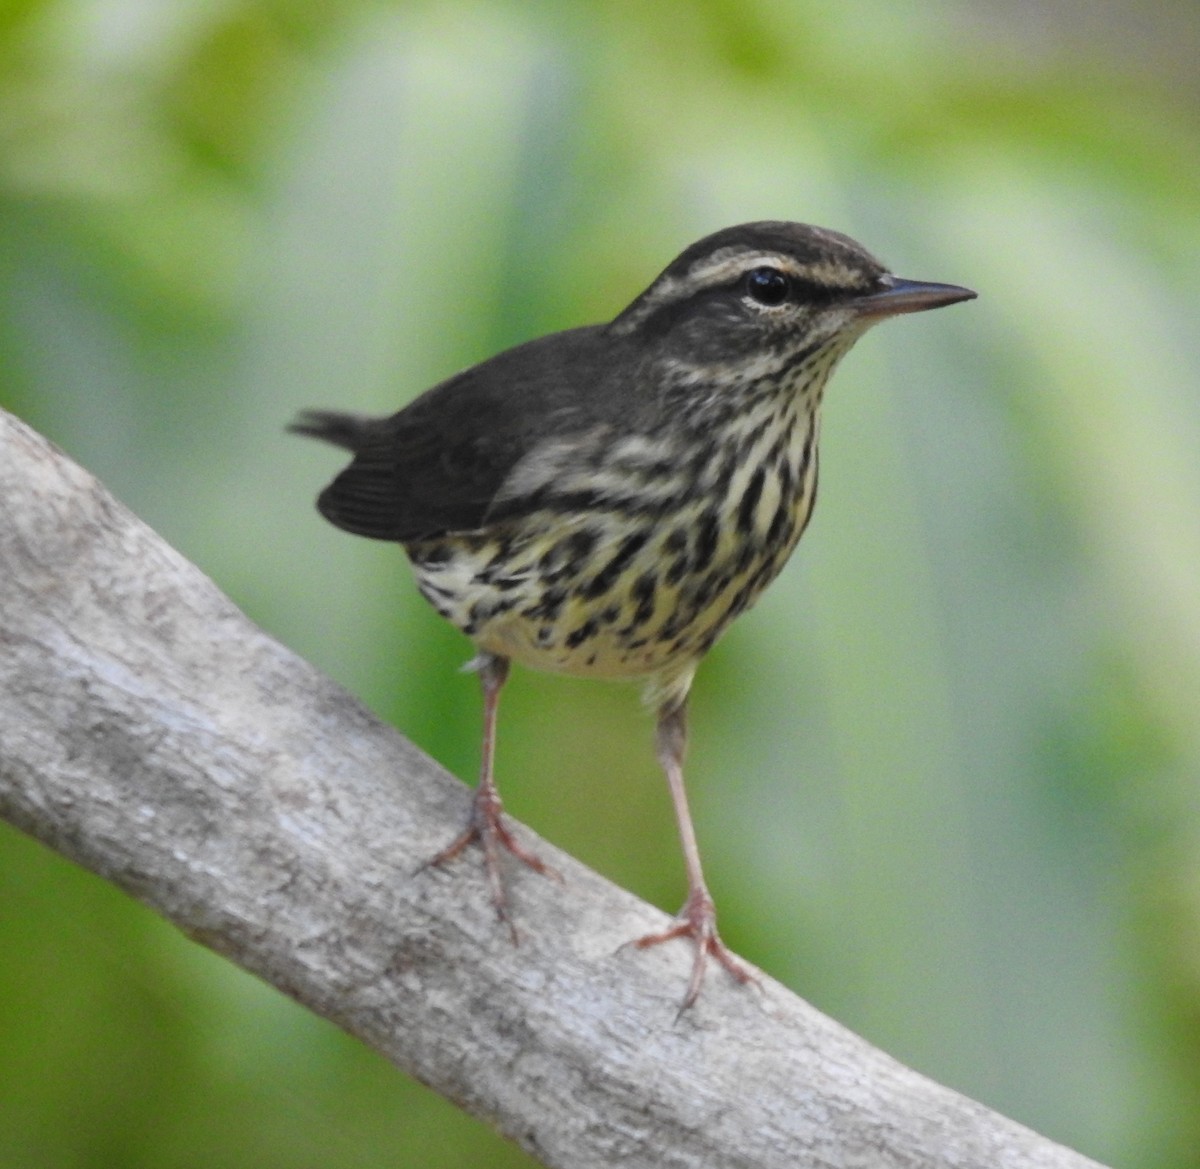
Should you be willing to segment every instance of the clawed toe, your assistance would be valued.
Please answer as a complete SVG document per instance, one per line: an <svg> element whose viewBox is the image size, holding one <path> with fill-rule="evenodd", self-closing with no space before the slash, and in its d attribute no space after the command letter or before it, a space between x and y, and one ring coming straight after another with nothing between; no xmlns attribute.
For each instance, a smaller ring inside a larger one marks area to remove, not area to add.
<svg viewBox="0 0 1200 1169"><path fill-rule="evenodd" d="M677 1018L694 1005L702 988L708 957L714 958L738 983L760 986L760 981L747 965L737 958L721 940L716 928L716 916L714 904L706 889L700 888L691 894L673 925L664 931L639 938L628 944L638 949L644 949L679 938L690 938L694 945L693 964L686 992L678 1011Z"/></svg>
<svg viewBox="0 0 1200 1169"><path fill-rule="evenodd" d="M482 848L492 904L499 919L508 925L514 944L519 940L516 928L510 917L507 894L501 870L500 854L503 849L539 874L561 881L561 874L519 843L504 821L500 801L494 790L477 789L467 827L453 841L418 867L418 872L443 865L455 859L471 844L479 843Z"/></svg>

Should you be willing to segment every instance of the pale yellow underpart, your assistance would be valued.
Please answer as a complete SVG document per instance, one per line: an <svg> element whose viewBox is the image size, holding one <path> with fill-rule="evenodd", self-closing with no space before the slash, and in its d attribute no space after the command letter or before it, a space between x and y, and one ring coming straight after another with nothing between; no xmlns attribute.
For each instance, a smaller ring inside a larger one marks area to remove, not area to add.
<svg viewBox="0 0 1200 1169"><path fill-rule="evenodd" d="M775 566L748 598L748 607L787 559L806 520L815 483L816 461L814 452L794 499L783 546L767 549L765 540L783 494L778 473L766 473L760 498L752 516L753 540L759 550L741 572L734 571L748 536L738 529L738 512L750 481L778 436L778 424L766 427L731 478L719 508L719 537L709 573L728 572L729 580L680 630L658 639L697 582L687 578L672 586L664 578L672 558L662 545L676 528L695 533L710 502L704 493L655 527L651 519L635 521L650 530L650 538L621 572L611 589L598 598L583 597L578 590L616 551L632 529L628 517L601 512L578 516L547 514L527 518L509 539L504 590L481 583L481 574L500 544L491 539L476 550L463 549L443 563L416 568L419 585L433 584L465 601L449 615L460 627L468 624L470 605L482 599L513 601L511 609L480 621L470 636L481 649L539 670L600 678L643 680L647 702L656 705L683 700L702 654L706 637L732 620L727 608L746 583L769 559ZM546 587L538 561L569 534L586 526L601 535L578 578L562 581L568 596L551 620L523 616L522 610L537 605ZM565 492L575 488L622 493L628 482L620 471L586 469L575 475L566 471L559 452L548 452L541 462L556 469L556 485ZM798 484L808 423L805 403L791 402L783 419L791 434L787 458ZM638 608L633 582L648 572L657 577L653 608L632 633L626 630ZM770 399L731 422L726 442L735 443L780 406ZM629 439L614 448L615 457L629 461L661 459L664 451L651 440ZM592 620L599 623L594 635L572 647L568 635ZM654 489L676 499L683 482L669 478L664 485L653 480ZM533 469L520 470L526 484L537 482ZM616 615L600 623L600 615L615 607Z"/></svg>

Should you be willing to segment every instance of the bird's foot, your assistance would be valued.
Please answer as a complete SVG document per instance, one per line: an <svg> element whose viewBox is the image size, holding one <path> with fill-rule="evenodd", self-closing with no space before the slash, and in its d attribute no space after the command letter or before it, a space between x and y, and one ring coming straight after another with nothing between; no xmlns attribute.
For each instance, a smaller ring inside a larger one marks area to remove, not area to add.
<svg viewBox="0 0 1200 1169"><path fill-rule="evenodd" d="M701 887L692 891L672 926L664 931L636 939L629 944L640 950L682 937L691 938L695 948L692 969L686 993L677 1014L677 1018L694 1005L701 991L707 960L711 956L739 983L761 986L760 981L747 965L737 959L720 938L716 928L716 915L714 903L707 890Z"/></svg>
<svg viewBox="0 0 1200 1169"><path fill-rule="evenodd" d="M482 787L476 789L468 822L462 833L419 867L418 871L441 866L454 859L470 845L478 842L482 847L492 903L499 919L508 925L514 944L518 943L518 935L509 913L507 895L501 870L500 851L504 849L537 873L562 881L561 874L519 843L504 821L502 802L495 788Z"/></svg>

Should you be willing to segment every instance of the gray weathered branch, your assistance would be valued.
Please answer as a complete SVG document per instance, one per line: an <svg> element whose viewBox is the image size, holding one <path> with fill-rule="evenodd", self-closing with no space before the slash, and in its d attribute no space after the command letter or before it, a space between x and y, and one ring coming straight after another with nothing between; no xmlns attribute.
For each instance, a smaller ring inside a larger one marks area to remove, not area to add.
<svg viewBox="0 0 1200 1169"><path fill-rule="evenodd" d="M919 1167L1083 1169L1089 1161L908 1070L766 978L761 995L714 973L696 1010L674 1020L690 957L685 946L619 951L621 942L665 925L663 915L546 845L538 846L566 878L560 885L515 867L510 876L523 939L516 948L490 909L479 865L468 858L445 871L415 872L418 863L458 831L467 807L467 790L327 679L255 627L201 574L46 441L0 411L0 816L129 891L186 932L335 1022L553 1167Z"/></svg>

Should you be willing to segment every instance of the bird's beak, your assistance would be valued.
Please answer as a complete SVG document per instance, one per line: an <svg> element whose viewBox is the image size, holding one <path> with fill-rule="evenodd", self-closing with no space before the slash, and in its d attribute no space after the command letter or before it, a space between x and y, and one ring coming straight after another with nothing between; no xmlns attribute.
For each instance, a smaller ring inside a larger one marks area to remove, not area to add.
<svg viewBox="0 0 1200 1169"><path fill-rule="evenodd" d="M932 309L975 298L977 293L969 289L953 285L906 280L889 274L881 278L880 289L857 299L854 303L860 316L867 318L880 318Z"/></svg>

